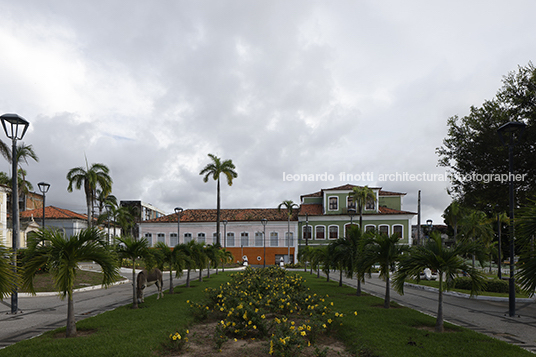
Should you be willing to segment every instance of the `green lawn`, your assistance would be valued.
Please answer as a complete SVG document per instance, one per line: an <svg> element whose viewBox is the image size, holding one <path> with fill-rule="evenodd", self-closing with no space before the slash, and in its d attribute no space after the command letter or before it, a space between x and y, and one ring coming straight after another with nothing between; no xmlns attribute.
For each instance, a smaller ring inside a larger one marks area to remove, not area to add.
<svg viewBox="0 0 536 357"><path fill-rule="evenodd" d="M314 293L321 295L329 295L328 300L333 302L333 309L344 314L342 321L343 325L336 328L336 335L358 356L486 356L531 356L532 354L519 348L475 332L446 324L448 333L438 334L430 331L435 322L434 318L403 307L397 307L386 310L382 308L383 300L372 296L355 297L355 289L348 287L338 287L336 282L327 283L324 278L317 279L315 275L299 272L307 279L306 283ZM157 300L155 295L147 297L139 310L132 310L127 306L90 318L77 322L78 332L90 331L87 335L71 339L57 338L58 331L52 331L34 339L23 341L0 351L0 356L37 356L41 357L80 356L126 356L130 357L163 356L162 344L177 330L191 326L194 322L187 300L202 301L205 287L217 287L228 280L228 272L217 275L212 274L210 279L205 278L203 283L192 282L192 288L176 287L174 295L165 294L163 299Z"/></svg>

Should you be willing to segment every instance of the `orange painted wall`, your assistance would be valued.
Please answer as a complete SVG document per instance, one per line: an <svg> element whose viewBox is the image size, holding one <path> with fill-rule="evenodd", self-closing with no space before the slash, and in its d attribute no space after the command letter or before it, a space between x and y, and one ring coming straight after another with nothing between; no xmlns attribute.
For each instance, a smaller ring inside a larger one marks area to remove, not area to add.
<svg viewBox="0 0 536 357"><path fill-rule="evenodd" d="M264 247L226 247L226 250L232 253L234 257L233 262L242 261L242 253L248 257L248 261L250 265L263 265ZM266 265L276 265L275 258L276 254L279 255L287 255L288 251L288 247L266 247ZM291 260L294 253L295 248L292 247L290 248ZM261 260L257 260L257 256L261 256ZM279 261L276 263L279 264Z"/></svg>

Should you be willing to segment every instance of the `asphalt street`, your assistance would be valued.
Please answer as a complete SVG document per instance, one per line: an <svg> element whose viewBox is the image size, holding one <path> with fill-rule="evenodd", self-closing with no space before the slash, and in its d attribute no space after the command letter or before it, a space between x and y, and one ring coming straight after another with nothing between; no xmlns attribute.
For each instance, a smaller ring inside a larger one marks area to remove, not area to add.
<svg viewBox="0 0 536 357"><path fill-rule="evenodd" d="M508 313L508 299L497 299L493 301L450 295L444 295L444 315L445 321L471 329L521 347L536 354L536 305L532 299L521 299L516 304L516 316L511 318ZM19 296L19 308L23 311L15 315L10 314L9 299L0 302L0 349L19 341L37 336L49 330L65 326L67 313L67 303L59 298L57 294L34 296ZM132 297L132 284L129 282L107 288L76 292L74 296L76 321L131 303ZM391 300L408 307L436 317L437 307L437 292L407 286L403 296L391 290ZM362 291L383 298L386 284L375 275L362 284ZM356 280L343 279L344 284L356 288ZM185 277L173 280L175 285L185 284ZM164 288L167 289L170 277L164 273ZM151 295L157 292L153 285L145 295ZM337 280L339 275L332 272L331 279ZM320 277L325 279L325 274Z"/></svg>

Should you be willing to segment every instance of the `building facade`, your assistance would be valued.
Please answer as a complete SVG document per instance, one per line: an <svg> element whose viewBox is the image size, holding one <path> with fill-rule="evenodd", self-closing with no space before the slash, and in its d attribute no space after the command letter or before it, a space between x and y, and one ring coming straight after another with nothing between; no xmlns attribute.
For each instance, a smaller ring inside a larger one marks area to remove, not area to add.
<svg viewBox="0 0 536 357"><path fill-rule="evenodd" d="M249 264L260 265L272 265L278 263L282 258L291 262L296 261L297 245L297 212L289 220L286 211L272 208L264 209L221 209L220 226L220 235L226 239L220 239L220 244L233 254L235 261L242 261L246 258ZM146 238L152 247L158 242L163 242L171 247L179 243L187 243L192 240L207 244L213 244L217 241L216 236L216 209L190 209L183 211L180 215L180 225L176 213L154 219L141 222L140 227L141 236Z"/></svg>
<svg viewBox="0 0 536 357"><path fill-rule="evenodd" d="M342 186L320 190L314 193L301 196L301 204L299 214L299 245L322 245L327 244L331 241L346 236L347 231L351 224L359 225L359 212L351 211L357 209L349 195L356 186L348 184ZM377 231L388 235L397 234L401 237L400 243L412 245L411 222L416 213L402 210L402 200L406 193L386 191L379 187L370 187L377 199L368 201L363 209L362 219L364 231Z"/></svg>

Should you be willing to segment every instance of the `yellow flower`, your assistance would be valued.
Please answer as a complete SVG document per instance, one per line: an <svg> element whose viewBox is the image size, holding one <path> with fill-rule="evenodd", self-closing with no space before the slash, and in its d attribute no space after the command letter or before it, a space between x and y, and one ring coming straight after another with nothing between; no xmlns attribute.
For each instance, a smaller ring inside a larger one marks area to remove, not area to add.
<svg viewBox="0 0 536 357"><path fill-rule="evenodd" d="M306 332L304 331L302 331L301 334L302 336L306 336Z"/></svg>

